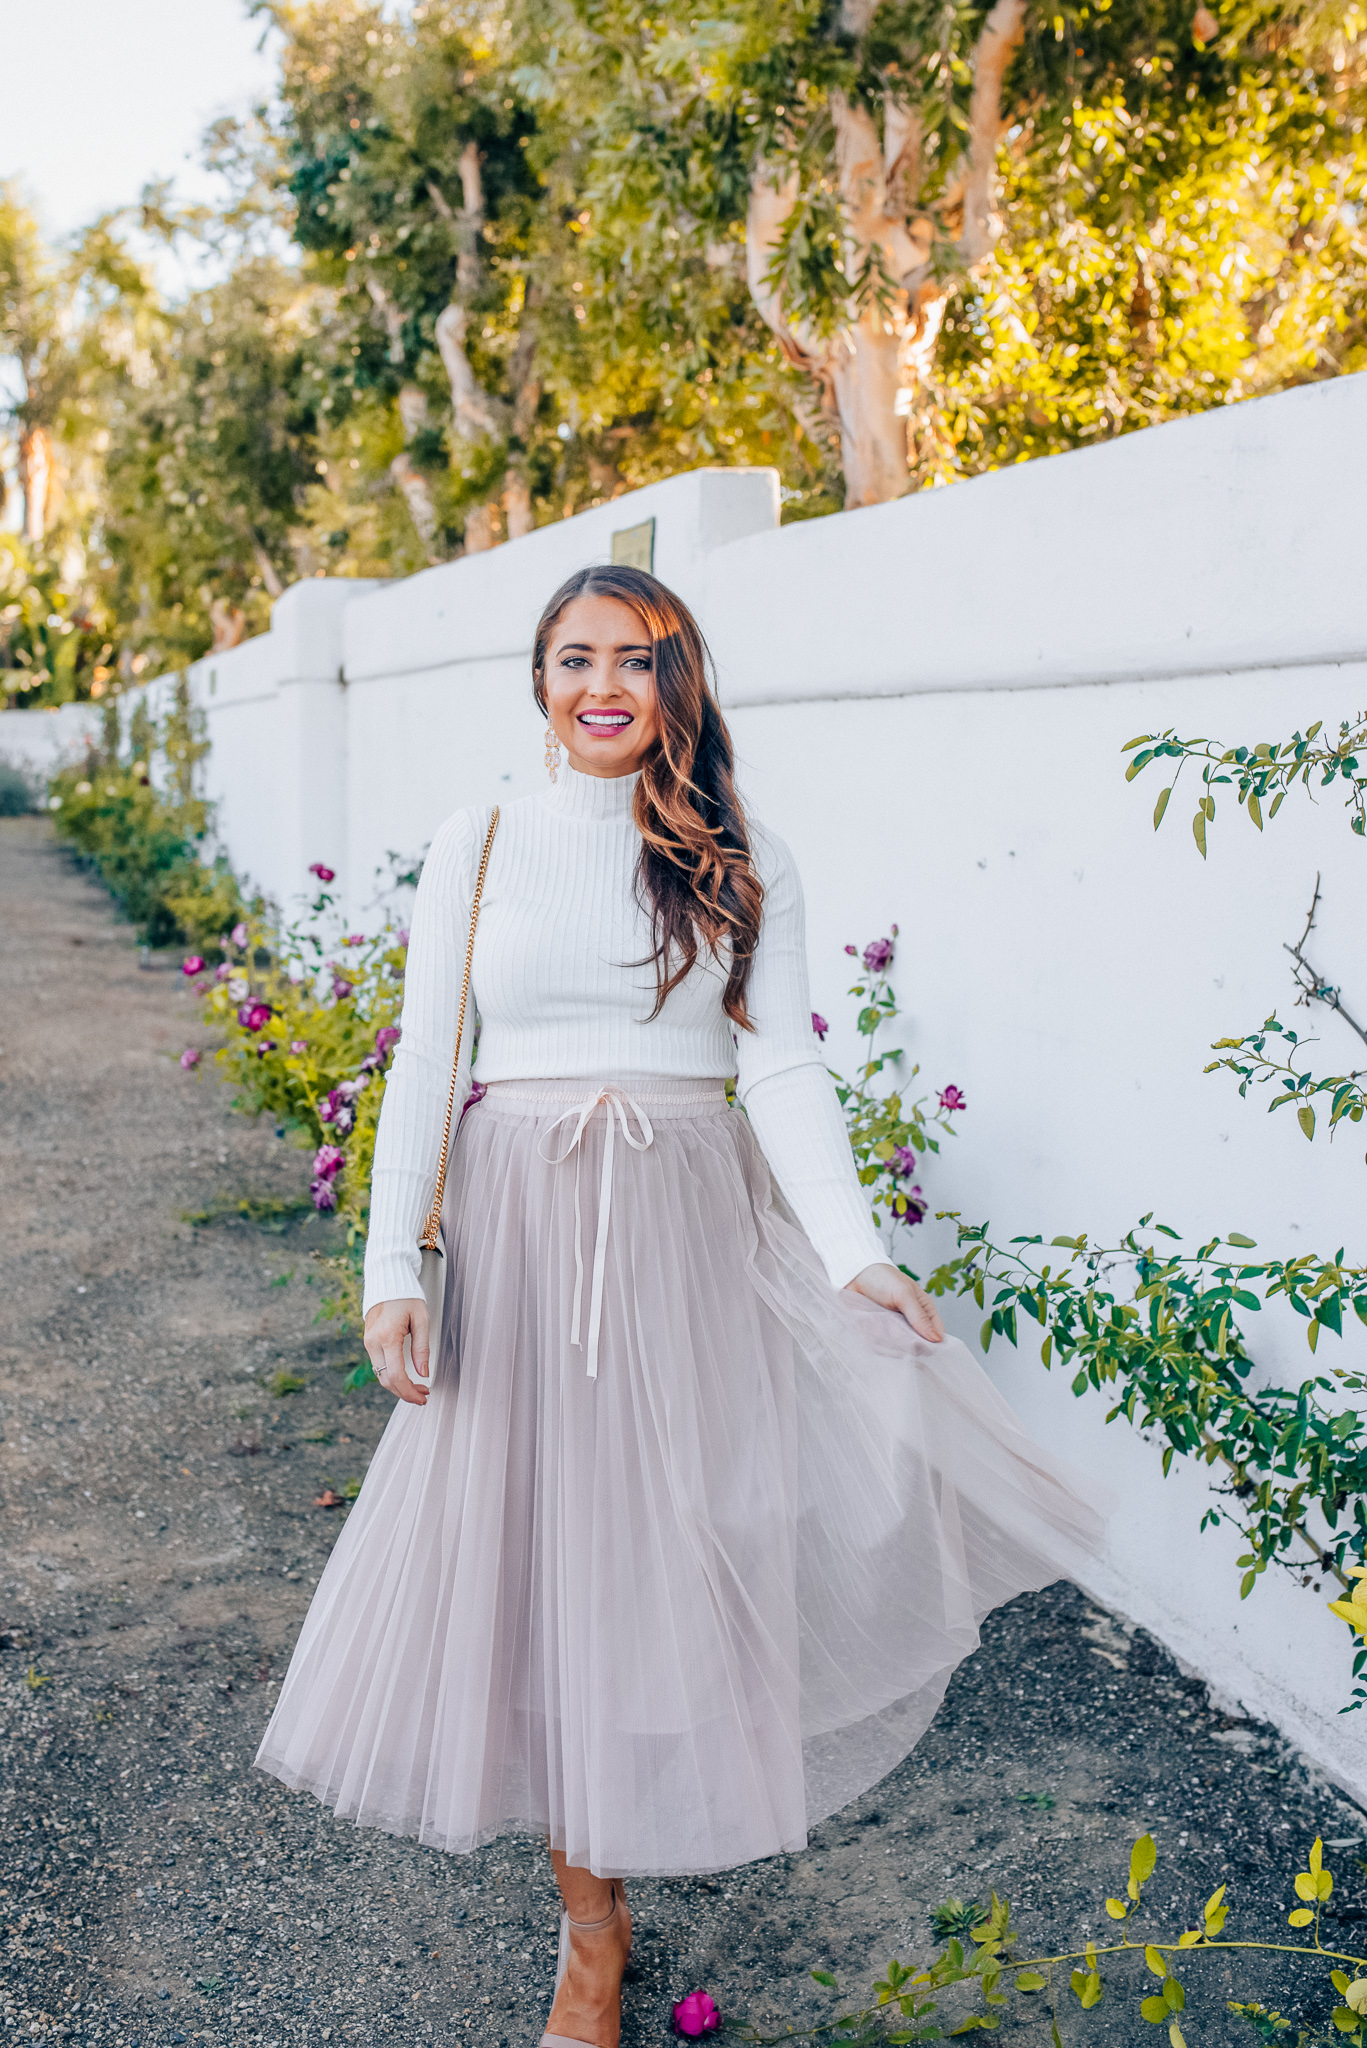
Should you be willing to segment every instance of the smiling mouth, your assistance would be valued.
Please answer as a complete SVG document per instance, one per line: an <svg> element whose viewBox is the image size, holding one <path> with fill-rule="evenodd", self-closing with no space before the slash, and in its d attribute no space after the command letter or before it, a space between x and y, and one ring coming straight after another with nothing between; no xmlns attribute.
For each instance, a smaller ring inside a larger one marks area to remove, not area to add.
<svg viewBox="0 0 1367 2048"><path fill-rule="evenodd" d="M577 722L593 730L605 732L620 731L634 721L632 715L625 712L611 711L613 712L585 712L578 715Z"/></svg>

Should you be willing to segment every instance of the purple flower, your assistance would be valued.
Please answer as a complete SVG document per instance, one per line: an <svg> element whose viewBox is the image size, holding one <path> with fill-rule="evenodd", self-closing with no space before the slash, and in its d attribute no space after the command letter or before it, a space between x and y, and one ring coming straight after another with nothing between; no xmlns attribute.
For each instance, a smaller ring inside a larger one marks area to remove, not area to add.
<svg viewBox="0 0 1367 2048"><path fill-rule="evenodd" d="M696 2037L720 2028L720 2014L712 1998L706 1993L700 1990L692 1993L673 2006L673 2021L676 2031L683 2036Z"/></svg>
<svg viewBox="0 0 1367 2048"><path fill-rule="evenodd" d="M894 946L892 938L874 940L864 949L863 960L865 971L873 975L879 975L885 972L891 963L893 956Z"/></svg>
<svg viewBox="0 0 1367 2048"><path fill-rule="evenodd" d="M919 1163L915 1149L909 1146L901 1146L894 1149L893 1157L887 1162L889 1171L895 1175L910 1178L918 1169Z"/></svg>
<svg viewBox="0 0 1367 2048"><path fill-rule="evenodd" d="M269 1021L272 1013L270 1007L266 1003L249 1001L240 1006L236 1013L238 1023L242 1028L254 1032L262 1030Z"/></svg>
<svg viewBox="0 0 1367 2048"><path fill-rule="evenodd" d="M853 956L857 956L857 948L851 944L847 944L844 949L847 955Z"/></svg>
<svg viewBox="0 0 1367 2048"><path fill-rule="evenodd" d="M360 933L354 933L343 936L342 945L349 947L359 947L366 943L365 935Z"/></svg>
<svg viewBox="0 0 1367 2048"><path fill-rule="evenodd" d="M221 983L229 978L232 974L232 968L228 963L224 962L218 965L215 970L215 980Z"/></svg>
<svg viewBox="0 0 1367 2048"><path fill-rule="evenodd" d="M193 1069L199 1065L201 1058L201 1053L197 1048L187 1047L180 1056L179 1064L182 1069L188 1071Z"/></svg>
<svg viewBox="0 0 1367 2048"><path fill-rule="evenodd" d="M919 1224L927 1214L928 1204L919 1185L913 1185L897 1192L892 1199L891 1206L894 1219L909 1226Z"/></svg>
<svg viewBox="0 0 1367 2048"><path fill-rule="evenodd" d="M206 964L204 959L197 955L190 955L183 961L182 972L187 978L198 974L204 970Z"/></svg>
<svg viewBox="0 0 1367 2048"><path fill-rule="evenodd" d="M812 1030L819 1039L824 1041L830 1027L827 1021L820 1014L813 1011L811 1015Z"/></svg>
<svg viewBox="0 0 1367 2048"><path fill-rule="evenodd" d="M299 1039L290 1042L290 1052L297 1056L301 1056L308 1051L307 1041Z"/></svg>
<svg viewBox="0 0 1367 2048"><path fill-rule="evenodd" d="M385 1026L377 1032L375 1040L375 1049L382 1059L387 1057L394 1045L398 1043L402 1032L398 1026Z"/></svg>
<svg viewBox="0 0 1367 2048"><path fill-rule="evenodd" d="M244 922L240 922L234 926L230 936L232 942L238 949L245 947L248 937L248 928Z"/></svg>
<svg viewBox="0 0 1367 2048"><path fill-rule="evenodd" d="M312 1166L312 1175L315 1180L332 1180L341 1172L345 1164L345 1154L341 1147L330 1144L324 1144L318 1148Z"/></svg>
<svg viewBox="0 0 1367 2048"><path fill-rule="evenodd" d="M363 1074L368 1076L380 1070L383 1065L383 1061L379 1053L373 1052L363 1057L358 1069L358 1075Z"/></svg>
<svg viewBox="0 0 1367 2048"><path fill-rule="evenodd" d="M473 1079L470 1093L462 1106L461 1119L468 1110L478 1104L488 1092L487 1085Z"/></svg>
<svg viewBox="0 0 1367 2048"><path fill-rule="evenodd" d="M334 1184L330 1179L314 1179L310 1185L310 1193L315 1209L321 1213L331 1212L336 1209L338 1197Z"/></svg>
<svg viewBox="0 0 1367 2048"><path fill-rule="evenodd" d="M309 872L318 878L321 883L328 884L335 880L335 872L322 863L315 863L310 865Z"/></svg>
<svg viewBox="0 0 1367 2048"><path fill-rule="evenodd" d="M269 1039L261 1039L255 1049L257 1057L264 1058L268 1053L277 1049L277 1042Z"/></svg>
<svg viewBox="0 0 1367 2048"><path fill-rule="evenodd" d="M332 1124L338 1133L344 1135L354 1128L355 1120L354 1099L369 1077L361 1080L340 1083L330 1091L318 1109L321 1122Z"/></svg>
<svg viewBox="0 0 1367 2048"><path fill-rule="evenodd" d="M939 1093L939 1102L942 1109L949 1112L966 1108L966 1099L958 1087L952 1084Z"/></svg>
<svg viewBox="0 0 1367 2048"><path fill-rule="evenodd" d="M354 984L335 972L332 987L332 994L335 1001L340 1002L350 997L354 990Z"/></svg>
<svg viewBox="0 0 1367 2048"><path fill-rule="evenodd" d="M396 934L396 943L403 948L407 948L410 940L410 933L408 928L399 928Z"/></svg>

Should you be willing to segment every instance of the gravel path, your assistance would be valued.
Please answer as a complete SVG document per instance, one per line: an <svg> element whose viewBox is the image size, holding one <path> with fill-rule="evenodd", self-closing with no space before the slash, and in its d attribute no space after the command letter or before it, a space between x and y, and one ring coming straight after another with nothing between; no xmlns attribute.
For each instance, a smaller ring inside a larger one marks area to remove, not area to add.
<svg viewBox="0 0 1367 2048"><path fill-rule="evenodd" d="M0 1213L8 1309L0 1345L0 1955L0 2029L110 2043L390 2043L532 2048L553 1982L554 1908L543 1854L521 1839L458 1860L350 1827L250 1770L250 1760L341 1513L313 1503L362 1476L388 1407L378 1390L345 1396L340 1377L357 1353L317 1312L314 1252L328 1225L185 1222L223 1196L300 1193L304 1159L238 1115L212 1074L184 1075L175 1063L197 1020L170 961L148 969L99 888L70 864L40 820L0 820ZM1123 1887L1130 1840L1147 1827L1160 1845L1152 1897L1167 1925L1183 1925L1227 1877L1233 1935L1285 1937L1291 1875L1318 1831L1340 1876L1325 1941L1337 1948L1367 1943L1366 1822L1263 1727L1221 1715L1151 1640L1062 1585L996 1615L921 1747L887 1782L818 1832L809 1851L717 1879L634 1886L639 1941L625 2004L624 2048L664 2043L669 1999L703 1984L728 2013L799 2027L832 2009L807 1972L820 1963L861 1991L890 1955L927 1956L930 1908L947 1896L1009 1895L1030 1953L1059 1938L1111 1938L1100 1900ZM1190 1964L1187 2040L1253 2039L1223 2000L1260 1998L1324 2026L1332 1999L1322 1969L1211 1957ZM1066 2042L1162 2042L1136 2014L1141 1970L1129 1958L1092 2014L1059 2002ZM1048 2048L1048 2009L1037 1998L1003 2024ZM306 1381L293 1395L270 1390L280 1373Z"/></svg>

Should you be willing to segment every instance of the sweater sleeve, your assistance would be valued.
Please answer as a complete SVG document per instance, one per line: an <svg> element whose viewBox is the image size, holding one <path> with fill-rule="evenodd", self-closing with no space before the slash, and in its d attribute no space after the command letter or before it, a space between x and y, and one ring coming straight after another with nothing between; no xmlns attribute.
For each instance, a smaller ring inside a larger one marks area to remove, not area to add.
<svg viewBox="0 0 1367 2048"><path fill-rule="evenodd" d="M380 1301L420 1297L418 1236L433 1194L454 1046L460 988L479 840L477 814L461 811L446 821L435 835L420 878L412 913L401 1019L402 1035L389 1070L376 1136L364 1275L363 1314ZM474 1019L472 1006L467 1013L455 1102L457 1117L469 1092Z"/></svg>
<svg viewBox="0 0 1367 2048"><path fill-rule="evenodd" d="M842 1287L871 1264L891 1262L873 1224L869 1204L858 1179L839 1102L812 1031L803 896L795 865L787 847L771 835L755 833L755 852L765 892L761 930L746 1001L755 1030L738 1034L738 1093L778 1185L823 1263L833 1287Z"/></svg>

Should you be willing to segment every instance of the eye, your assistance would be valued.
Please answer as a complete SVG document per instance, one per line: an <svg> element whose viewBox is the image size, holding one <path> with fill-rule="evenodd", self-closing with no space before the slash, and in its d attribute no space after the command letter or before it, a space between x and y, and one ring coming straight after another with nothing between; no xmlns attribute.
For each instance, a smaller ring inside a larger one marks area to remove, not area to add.
<svg viewBox="0 0 1367 2048"><path fill-rule="evenodd" d="M585 667L589 665L587 658L581 655L569 654L560 657L559 663L561 667L571 669Z"/></svg>
<svg viewBox="0 0 1367 2048"><path fill-rule="evenodd" d="M651 656L630 656L624 661L623 666L629 669L645 672L650 671L652 665Z"/></svg>

